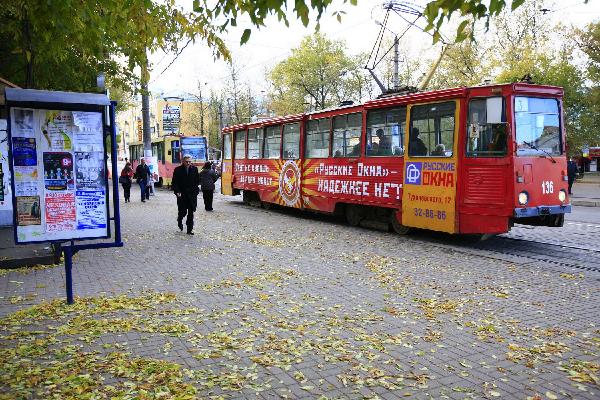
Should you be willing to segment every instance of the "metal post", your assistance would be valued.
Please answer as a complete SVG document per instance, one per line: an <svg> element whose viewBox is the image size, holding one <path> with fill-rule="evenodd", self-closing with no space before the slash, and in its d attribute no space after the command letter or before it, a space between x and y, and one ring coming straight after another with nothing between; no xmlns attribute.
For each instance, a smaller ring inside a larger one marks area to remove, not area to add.
<svg viewBox="0 0 600 400"><path fill-rule="evenodd" d="M394 41L394 71L393 78L394 90L398 90L400 86L399 85L399 41L398 36L395 36Z"/></svg>
<svg viewBox="0 0 600 400"><path fill-rule="evenodd" d="M109 115L112 141L111 142L113 145L111 151L112 166L113 200L114 215L115 235L115 241L119 244L121 241L120 216L119 191L119 185L118 180L119 172L117 167L116 158L117 151L115 146L117 133L116 131L115 110L117 103L116 101L111 101L111 105L109 108Z"/></svg>
<svg viewBox="0 0 600 400"><path fill-rule="evenodd" d="M67 304L72 305L74 302L73 296L72 275L72 243L67 247L63 248L65 266L66 282L66 286Z"/></svg>

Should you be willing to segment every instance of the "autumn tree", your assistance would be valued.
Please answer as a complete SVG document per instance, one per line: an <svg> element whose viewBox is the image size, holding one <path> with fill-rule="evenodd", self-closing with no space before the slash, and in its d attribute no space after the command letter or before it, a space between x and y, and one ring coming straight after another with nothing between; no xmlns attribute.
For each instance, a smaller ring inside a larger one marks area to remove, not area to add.
<svg viewBox="0 0 600 400"><path fill-rule="evenodd" d="M360 67L358 63L345 53L345 44L341 41L328 40L322 33L317 32L313 35L305 37L297 48L292 49L291 55L285 60L276 65L267 76L272 86L271 94L271 108L279 114L288 114L307 110L306 104L310 105L311 109L323 109L335 105L341 100L348 99L350 95L356 99L361 90L357 85L365 84L366 80L358 79Z"/></svg>

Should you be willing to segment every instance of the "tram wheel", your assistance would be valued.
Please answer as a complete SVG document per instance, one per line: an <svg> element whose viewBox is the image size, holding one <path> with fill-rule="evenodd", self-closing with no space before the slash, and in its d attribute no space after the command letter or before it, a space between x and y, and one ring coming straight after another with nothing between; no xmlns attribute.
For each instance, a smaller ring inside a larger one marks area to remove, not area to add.
<svg viewBox="0 0 600 400"><path fill-rule="evenodd" d="M262 201L260 203L263 209L268 210L270 210L272 208L273 204L268 202Z"/></svg>
<svg viewBox="0 0 600 400"><path fill-rule="evenodd" d="M252 197L252 192L251 192L244 190L242 194L242 199L244 204L247 205L251 205Z"/></svg>
<svg viewBox="0 0 600 400"><path fill-rule="evenodd" d="M403 225L398 221L396 217L394 212L392 212L391 217L391 224L394 231L398 234L402 235L406 235L411 232L411 228Z"/></svg>
<svg viewBox="0 0 600 400"><path fill-rule="evenodd" d="M364 218L365 217L364 212L361 206L351 204L346 206L346 212L345 210L346 218L347 222L352 226L358 226L360 223Z"/></svg>

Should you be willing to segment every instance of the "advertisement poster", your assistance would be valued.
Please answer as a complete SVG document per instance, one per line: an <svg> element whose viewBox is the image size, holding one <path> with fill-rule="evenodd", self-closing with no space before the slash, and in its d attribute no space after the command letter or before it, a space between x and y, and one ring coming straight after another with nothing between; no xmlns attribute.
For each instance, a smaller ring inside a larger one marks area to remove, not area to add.
<svg viewBox="0 0 600 400"><path fill-rule="evenodd" d="M61 152L44 152L43 156L45 189L57 191L60 190L74 189L73 170L73 159L71 153Z"/></svg>
<svg viewBox="0 0 600 400"><path fill-rule="evenodd" d="M72 141L71 134L73 123L73 117L71 112L67 111L46 111L43 115L43 123L41 129L45 144L47 149L55 151L72 150Z"/></svg>
<svg viewBox="0 0 600 400"><path fill-rule="evenodd" d="M96 190L104 188L104 156L102 152L75 152L75 163L76 185L77 189L91 189Z"/></svg>
<svg viewBox="0 0 600 400"><path fill-rule="evenodd" d="M87 112L73 112L73 121L75 126L73 135L75 143L74 144L74 150L82 152L103 152L102 118L101 113Z"/></svg>
<svg viewBox="0 0 600 400"><path fill-rule="evenodd" d="M45 200L45 209L46 231L51 232L55 232L66 231L75 229L76 219L76 215L75 196L73 192L65 192L63 193L46 193Z"/></svg>
<svg viewBox="0 0 600 400"><path fill-rule="evenodd" d="M159 174L158 163L157 157L153 156L146 156L148 157L144 157L149 168L151 176L153 177L154 182L158 182L159 178Z"/></svg>
<svg viewBox="0 0 600 400"><path fill-rule="evenodd" d="M14 167L15 179L15 192L16 196L30 196L38 194L38 174L37 165L32 167Z"/></svg>
<svg viewBox="0 0 600 400"><path fill-rule="evenodd" d="M166 104L163 110L163 132L170 134L179 134L180 120L180 106L173 106Z"/></svg>
<svg viewBox="0 0 600 400"><path fill-rule="evenodd" d="M34 137L34 111L29 109L14 109L13 112L13 122L12 120L13 134L14 136L27 137Z"/></svg>
<svg viewBox="0 0 600 400"><path fill-rule="evenodd" d="M19 137L15 137L12 142L14 166L33 166L37 165L37 159L36 142L34 138Z"/></svg>
<svg viewBox="0 0 600 400"><path fill-rule="evenodd" d="M207 161L207 141L205 137L182 137L180 140L181 144L182 154L185 155L190 155L192 159L192 162L199 163Z"/></svg>
<svg viewBox="0 0 600 400"><path fill-rule="evenodd" d="M41 213L40 196L16 196L17 220L17 224L20 226L37 225L41 225Z"/></svg>
<svg viewBox="0 0 600 400"><path fill-rule="evenodd" d="M17 239L19 243L85 238L108 237L108 226L106 164L102 113L11 108L11 138L9 146L13 151L12 159L14 176L12 181L16 198L16 209Z"/></svg>
<svg viewBox="0 0 600 400"><path fill-rule="evenodd" d="M76 190L77 208L77 229L89 229L106 228L106 212L105 193L103 190L93 191L86 191Z"/></svg>

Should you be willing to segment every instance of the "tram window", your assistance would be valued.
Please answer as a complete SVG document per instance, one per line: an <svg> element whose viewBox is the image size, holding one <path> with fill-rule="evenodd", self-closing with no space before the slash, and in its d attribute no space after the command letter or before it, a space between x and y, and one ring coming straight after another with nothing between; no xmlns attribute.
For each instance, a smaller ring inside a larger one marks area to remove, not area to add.
<svg viewBox="0 0 600 400"><path fill-rule="evenodd" d="M276 159L280 158L281 134L281 126L277 125L278 126L270 126L266 128L266 132L264 152L264 158L271 159Z"/></svg>
<svg viewBox="0 0 600 400"><path fill-rule="evenodd" d="M232 158L231 145L231 136L230 134L227 134L223 135L223 159L230 159Z"/></svg>
<svg viewBox="0 0 600 400"><path fill-rule="evenodd" d="M466 153L467 157L498 157L505 156L507 152L507 128L505 112L505 105L503 97L494 97L490 98L474 99L469 102L469 106L467 126L467 149Z"/></svg>
<svg viewBox="0 0 600 400"><path fill-rule="evenodd" d="M367 156L402 156L404 152L403 144L406 119L406 107L389 109L385 110L370 111L367 116L367 145L366 152Z"/></svg>
<svg viewBox="0 0 600 400"><path fill-rule="evenodd" d="M330 118L322 118L324 119L306 121L306 135L305 158L327 158L329 155L330 127Z"/></svg>
<svg viewBox="0 0 600 400"><path fill-rule="evenodd" d="M560 155L562 152L559 108L557 99L522 97L515 97L515 116L517 152L517 156L545 155L549 154L554 155Z"/></svg>
<svg viewBox="0 0 600 400"><path fill-rule="evenodd" d="M334 157L356 157L360 156L360 139L362 127L362 113L356 113L347 115L337 116L333 118L333 134L332 151Z"/></svg>
<svg viewBox="0 0 600 400"><path fill-rule="evenodd" d="M452 156L453 152L453 148L455 125L455 110L456 106L455 102L447 102L433 104L421 105L412 107L411 112L409 147L409 156L425 156L448 157Z"/></svg>
<svg viewBox="0 0 600 400"><path fill-rule="evenodd" d="M180 163L181 161L181 156L180 152L179 141L174 139L171 143L171 161L173 164Z"/></svg>
<svg viewBox="0 0 600 400"><path fill-rule="evenodd" d="M235 138L234 157L237 159L244 159L246 158L245 151L245 142L246 132L244 131L238 131L236 132L235 133Z"/></svg>
<svg viewBox="0 0 600 400"><path fill-rule="evenodd" d="M288 124L284 125L283 132L283 159L299 159L300 141L300 123L295 123L293 124Z"/></svg>
<svg viewBox="0 0 600 400"><path fill-rule="evenodd" d="M259 135L262 136L262 129L249 129L248 134L248 159L256 159L260 158L260 152Z"/></svg>

